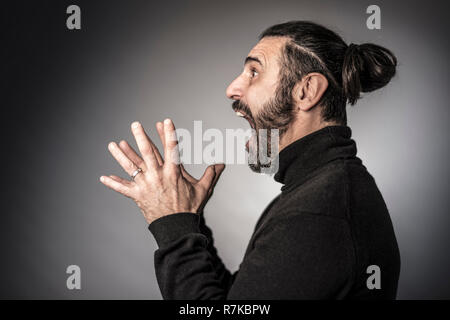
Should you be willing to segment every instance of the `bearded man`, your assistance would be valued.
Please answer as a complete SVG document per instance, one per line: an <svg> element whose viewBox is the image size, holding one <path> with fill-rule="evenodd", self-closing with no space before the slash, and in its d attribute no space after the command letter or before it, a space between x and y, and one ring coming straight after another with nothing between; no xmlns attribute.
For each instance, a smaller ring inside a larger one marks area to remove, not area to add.
<svg viewBox="0 0 450 320"><path fill-rule="evenodd" d="M399 251L389 212L373 178L356 155L356 144L347 125L346 105L356 103L362 92L369 92L385 86L396 73L396 57L387 49L374 44L346 44L338 34L322 26L308 21L292 21L270 27L261 34L259 41L245 59L243 72L229 85L226 92L235 112L248 120L255 132L277 130L279 139L276 160L278 164L274 179L282 184L281 193L271 201L259 218L239 270L231 274L217 255L211 231L205 224L203 210L224 168L223 164L209 166L200 180L196 180L178 163L174 124L168 119L156 127L164 146L164 159L137 121L131 125L140 151L141 157L124 141L109 144L110 152L132 177L132 181L113 176L102 176L101 181L107 186L135 200L147 221L159 247L155 254L156 275L163 299L395 299L400 267ZM252 138L250 148L252 152L273 142L269 138L262 144ZM257 161L249 167L258 173L268 166Z"/></svg>

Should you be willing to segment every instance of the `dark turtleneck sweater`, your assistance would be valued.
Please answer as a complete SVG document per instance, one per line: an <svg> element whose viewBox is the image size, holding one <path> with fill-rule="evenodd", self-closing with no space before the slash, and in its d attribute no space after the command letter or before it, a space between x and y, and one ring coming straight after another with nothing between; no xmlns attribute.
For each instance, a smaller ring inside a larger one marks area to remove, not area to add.
<svg viewBox="0 0 450 320"><path fill-rule="evenodd" d="M274 179L283 184L280 194L271 201L259 218L239 269L231 275L217 254L211 231L206 225L203 214L177 213L159 218L148 226L159 246L154 258L157 280L164 299L395 299L400 267L400 256L391 220L386 206L373 178L356 155L356 144L351 138L351 129L346 126L328 126L312 133L290 144L279 153L279 167Z"/></svg>

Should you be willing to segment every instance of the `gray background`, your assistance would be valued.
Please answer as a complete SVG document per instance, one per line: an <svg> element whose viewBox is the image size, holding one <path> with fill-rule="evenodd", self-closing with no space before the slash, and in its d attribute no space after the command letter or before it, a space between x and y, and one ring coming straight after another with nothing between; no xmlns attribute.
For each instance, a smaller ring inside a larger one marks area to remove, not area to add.
<svg viewBox="0 0 450 320"><path fill-rule="evenodd" d="M125 139L134 144L129 128L131 121L140 120L160 147L153 123L171 116L177 127L192 129L194 120L203 120L203 128L247 128L248 124L235 116L225 95L226 86L240 73L245 56L256 43L258 34L269 25L295 19L311 20L325 25L340 33L348 43L374 42L391 49L399 59L398 74L387 88L367 95L354 107L348 107L349 126L357 143L359 156L375 178L389 208L401 251L402 264L398 295L400 299L450 298L449 268L449 153L448 26L444 2L380 1L382 30L367 30L366 23L368 1L187 1L183 2L113 1L75 1L82 9L82 31L68 31L65 27L67 1L37 1L12 6L2 11L2 20L7 22L2 68L8 72L2 82L5 144L2 224L1 298L118 299L161 299L154 272L153 254L157 247L144 219L132 201L106 188L97 180L101 174L125 174L107 151L107 142ZM229 165L206 209L206 219L213 232L219 253L231 272L237 269L257 219L270 200L279 193L280 186L271 177L254 174L246 165ZM70 264L80 265L82 273L82 290L67 291L65 269ZM198 177L205 166L187 166Z"/></svg>

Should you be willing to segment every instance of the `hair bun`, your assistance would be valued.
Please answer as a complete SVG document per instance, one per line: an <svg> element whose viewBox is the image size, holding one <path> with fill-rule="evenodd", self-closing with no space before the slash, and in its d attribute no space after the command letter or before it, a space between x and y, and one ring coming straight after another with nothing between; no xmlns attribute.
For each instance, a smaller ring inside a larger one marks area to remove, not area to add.
<svg viewBox="0 0 450 320"><path fill-rule="evenodd" d="M380 88L386 85L396 73L397 59L391 51L378 45L367 43L359 45L351 43L346 49L342 69L342 81L344 93L349 103L353 106L360 97L360 92L369 92Z"/></svg>

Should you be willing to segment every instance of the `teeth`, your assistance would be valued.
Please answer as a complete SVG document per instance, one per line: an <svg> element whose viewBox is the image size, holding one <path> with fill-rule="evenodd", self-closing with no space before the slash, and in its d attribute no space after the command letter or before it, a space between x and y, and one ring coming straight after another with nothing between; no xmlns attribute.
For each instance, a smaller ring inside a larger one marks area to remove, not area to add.
<svg viewBox="0 0 450 320"><path fill-rule="evenodd" d="M240 117L244 117L244 113L243 115L242 113L238 111L237 110L236 115Z"/></svg>

